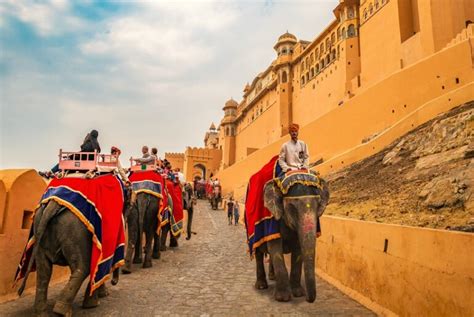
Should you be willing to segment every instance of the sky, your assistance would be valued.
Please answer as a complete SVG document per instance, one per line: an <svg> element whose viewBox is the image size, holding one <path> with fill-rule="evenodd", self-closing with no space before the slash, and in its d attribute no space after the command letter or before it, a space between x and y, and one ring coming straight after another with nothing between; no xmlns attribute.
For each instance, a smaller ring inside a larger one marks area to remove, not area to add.
<svg viewBox="0 0 474 317"><path fill-rule="evenodd" d="M73 1L56 0L36 1L2 0L0 6L0 168L33 168L46 171L56 163L59 150L78 151L85 135L93 129L99 130L99 142L104 153L109 152L112 145L122 149L121 161L126 167L129 156L140 156L142 144L157 147L161 158L167 152L184 152L187 146L203 147L203 137L213 121L217 126L223 115L222 107L228 99L242 100L244 85L269 66L276 56L273 46L280 35L288 31L303 40L313 40L335 18L332 12L339 0L287 1L94 1L89 0Z"/></svg>

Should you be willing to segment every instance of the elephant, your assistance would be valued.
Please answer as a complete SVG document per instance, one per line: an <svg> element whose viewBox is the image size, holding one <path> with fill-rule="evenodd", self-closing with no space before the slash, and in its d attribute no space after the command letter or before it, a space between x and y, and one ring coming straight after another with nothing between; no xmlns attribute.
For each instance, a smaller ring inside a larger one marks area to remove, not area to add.
<svg viewBox="0 0 474 317"><path fill-rule="evenodd" d="M315 302L316 294L315 267L316 243L316 234L319 218L323 213L329 201L329 190L327 182L307 172L306 174L295 174L285 177L284 185L281 181L278 187L278 179L267 182L264 187L264 204L271 212L279 224L280 238L268 241L257 248L255 253L257 280L255 286L258 290L268 288L263 260L265 254L270 253L271 262L269 278L273 272L276 280L276 287L274 296L277 301L289 301L292 296L300 297L305 295L305 291L301 285L301 275L303 266L304 268L306 291L306 302ZM291 270L289 278L283 255L291 252ZM308 178L302 181L300 177Z"/></svg>
<svg viewBox="0 0 474 317"><path fill-rule="evenodd" d="M126 215L128 230L128 240L125 258L125 267L121 269L123 274L130 274L132 271L131 264L133 255L133 263L143 263L142 268L148 268L152 267L152 257L156 259L160 259L160 250L155 244L152 251L152 246L154 242L159 241L159 237L156 232L158 227L158 214L160 203L160 198L151 194L143 192L139 192L136 196L136 200L129 207ZM145 234L145 245L144 249L145 257L142 261L142 242L143 234Z"/></svg>
<svg viewBox="0 0 474 317"><path fill-rule="evenodd" d="M170 219L168 219L168 223L167 223L161 227L161 230L159 239L155 240L154 246L153 247L154 249L158 249L161 251L165 251L167 250L166 243L168 235L170 236L170 245L168 245L172 248L178 247L178 241L179 235L176 237L172 234L171 229L171 215L169 215ZM172 199L170 195L168 195L168 206L172 211L173 207L173 203Z"/></svg>
<svg viewBox="0 0 474 317"><path fill-rule="evenodd" d="M53 264L71 267L71 277L56 301L53 310L57 314L68 316L72 316L72 303L83 282L90 275L90 267L92 247L92 235L78 217L71 212L65 207L50 199L38 209L35 215L33 225L35 242L31 259L22 284L18 291L19 296L23 292L28 276L32 268L32 262L36 263L37 272L36 281L36 294L34 307L37 315L47 316L47 291L52 272ZM84 308L96 307L99 303L98 298L109 295L103 283L94 293L90 296L90 284L86 290L83 304ZM119 269L113 271L112 285L118 284Z"/></svg>

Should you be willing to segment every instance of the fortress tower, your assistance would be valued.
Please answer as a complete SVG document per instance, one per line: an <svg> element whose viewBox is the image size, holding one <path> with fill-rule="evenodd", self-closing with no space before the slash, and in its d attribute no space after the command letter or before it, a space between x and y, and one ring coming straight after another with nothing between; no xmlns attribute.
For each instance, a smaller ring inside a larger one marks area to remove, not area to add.
<svg viewBox="0 0 474 317"><path fill-rule="evenodd" d="M224 117L221 122L221 126L224 134L222 147L223 151L223 166L224 168L231 165L235 162L235 144L236 126L235 122L237 110L238 105L236 101L231 98L231 99L226 102L223 108L224 113Z"/></svg>

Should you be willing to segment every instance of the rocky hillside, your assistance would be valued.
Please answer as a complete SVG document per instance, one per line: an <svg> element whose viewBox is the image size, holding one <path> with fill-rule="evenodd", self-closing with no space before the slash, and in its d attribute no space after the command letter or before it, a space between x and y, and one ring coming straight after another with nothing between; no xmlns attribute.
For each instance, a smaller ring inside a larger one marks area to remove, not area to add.
<svg viewBox="0 0 474 317"><path fill-rule="evenodd" d="M331 201L326 210L325 214L356 218L362 220L434 228L474 232L474 202L473 198L474 178L474 101L456 108L428 122L402 137L382 151L341 171L328 176L331 192Z"/></svg>

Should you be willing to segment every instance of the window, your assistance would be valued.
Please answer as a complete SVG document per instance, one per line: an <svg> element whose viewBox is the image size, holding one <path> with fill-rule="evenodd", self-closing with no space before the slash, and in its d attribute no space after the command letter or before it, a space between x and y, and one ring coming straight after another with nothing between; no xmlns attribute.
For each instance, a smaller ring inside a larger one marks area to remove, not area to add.
<svg viewBox="0 0 474 317"><path fill-rule="evenodd" d="M310 76L309 78L309 72L307 72L306 75L306 81L309 81Z"/></svg>
<svg viewBox="0 0 474 317"><path fill-rule="evenodd" d="M325 42L321 43L320 48L321 54L325 53L324 52L324 43Z"/></svg>
<svg viewBox="0 0 474 317"><path fill-rule="evenodd" d="M312 52L310 55L310 65L313 65L314 61L314 56Z"/></svg>
<svg viewBox="0 0 474 317"><path fill-rule="evenodd" d="M319 73L320 69L320 66L318 62L316 65L316 73Z"/></svg>
<svg viewBox="0 0 474 317"><path fill-rule="evenodd" d="M336 57L336 51L334 48L331 53L331 60L334 60Z"/></svg>
<svg viewBox="0 0 474 317"><path fill-rule="evenodd" d="M354 9L351 7L349 7L348 10L348 19L350 19L354 18Z"/></svg>
<svg viewBox="0 0 474 317"><path fill-rule="evenodd" d="M310 65L309 61L309 57L306 57L305 61L306 63L306 68L308 68L309 70Z"/></svg>
<svg viewBox="0 0 474 317"><path fill-rule="evenodd" d="M305 68L305 65L304 60L301 65L301 72L303 72Z"/></svg>
<svg viewBox="0 0 474 317"><path fill-rule="evenodd" d="M337 40L339 41L341 38L341 31L340 26L337 30Z"/></svg>
<svg viewBox="0 0 474 317"><path fill-rule="evenodd" d="M282 83L286 83L287 81L287 75L286 71L283 71L282 76Z"/></svg>
<svg viewBox="0 0 474 317"><path fill-rule="evenodd" d="M355 28L353 24L350 24L348 28L348 37L352 37L356 36Z"/></svg>
<svg viewBox="0 0 474 317"><path fill-rule="evenodd" d="M282 51L282 54L287 54L287 51L285 47Z"/></svg>
<svg viewBox="0 0 474 317"><path fill-rule="evenodd" d="M316 48L315 53L315 58L318 59L319 57L319 48Z"/></svg>
<svg viewBox="0 0 474 317"><path fill-rule="evenodd" d="M334 31L331 35L331 43L333 46L336 41L335 34Z"/></svg>
<svg viewBox="0 0 474 317"><path fill-rule="evenodd" d="M369 14L372 15L373 13L373 7L372 2L369 6Z"/></svg>
<svg viewBox="0 0 474 317"><path fill-rule="evenodd" d="M363 12L364 20L367 20L368 16L367 8L365 8Z"/></svg>
<svg viewBox="0 0 474 317"><path fill-rule="evenodd" d="M375 9L377 10L379 7L379 0L375 0Z"/></svg>
<svg viewBox="0 0 474 317"><path fill-rule="evenodd" d="M310 73L312 78L313 76L314 78L315 72L314 74L314 69L312 66Z"/></svg>
<svg viewBox="0 0 474 317"><path fill-rule="evenodd" d="M328 37L326 40L326 49L328 50L330 46L331 45L330 40Z"/></svg>
<svg viewBox="0 0 474 317"><path fill-rule="evenodd" d="M303 75L301 78L301 84L304 85L305 83L305 78Z"/></svg>
<svg viewBox="0 0 474 317"><path fill-rule="evenodd" d="M343 26L342 31L342 38L345 39L346 37L346 30Z"/></svg>

